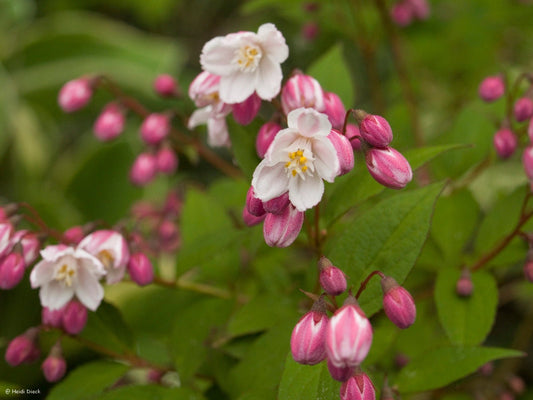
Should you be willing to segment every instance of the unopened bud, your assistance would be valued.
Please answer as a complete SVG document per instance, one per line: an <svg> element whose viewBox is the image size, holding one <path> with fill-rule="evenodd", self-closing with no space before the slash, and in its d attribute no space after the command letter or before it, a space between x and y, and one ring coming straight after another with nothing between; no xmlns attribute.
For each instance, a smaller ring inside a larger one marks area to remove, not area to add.
<svg viewBox="0 0 533 400"><path fill-rule="evenodd" d="M525 171L526 175L529 179L529 180L533 180L533 145L530 145L524 149L522 156L522 164Z"/></svg>
<svg viewBox="0 0 533 400"><path fill-rule="evenodd" d="M328 358L327 363L328 371L333 379L340 382L345 382L353 375L354 371L354 367L336 367Z"/></svg>
<svg viewBox="0 0 533 400"><path fill-rule="evenodd" d="M11 289L18 285L24 276L25 269L25 265L23 257L21 253L16 250L5 257L0 264L0 288L6 290Z"/></svg>
<svg viewBox="0 0 533 400"><path fill-rule="evenodd" d="M334 129L329 133L328 138L333 145L336 151L339 161L339 171L337 172L338 176L343 175L349 172L353 169L354 165L354 158L353 149L351 143L348 138L343 135L339 132Z"/></svg>
<svg viewBox="0 0 533 400"><path fill-rule="evenodd" d="M428 18L430 13L429 3L425 0L408 0L408 2L412 10L414 16L420 20L424 20Z"/></svg>
<svg viewBox="0 0 533 400"><path fill-rule="evenodd" d="M264 157L270 145L279 131L281 130L281 126L274 122L268 122L260 127L256 140L256 150L259 157L262 158Z"/></svg>
<svg viewBox="0 0 533 400"><path fill-rule="evenodd" d="M485 376L489 376L493 373L494 369L494 365L492 361L490 362L488 362L483 365L478 369L479 373Z"/></svg>
<svg viewBox="0 0 533 400"><path fill-rule="evenodd" d="M255 117L259 111L261 107L261 99L255 92L244 101L239 103L232 104L232 113L234 118L236 122L242 125L247 125L252 122Z"/></svg>
<svg viewBox="0 0 533 400"><path fill-rule="evenodd" d="M401 286L390 276L386 276L381 280L381 284L384 295L383 300L383 304L384 310L388 318L397 326L401 329L406 329L414 323L416 318L416 307L413 298L407 290Z"/></svg>
<svg viewBox="0 0 533 400"><path fill-rule="evenodd" d="M521 122L525 121L529 119L533 116L533 100L528 97L522 97L517 100L514 105L514 116L517 122Z"/></svg>
<svg viewBox="0 0 533 400"><path fill-rule="evenodd" d="M301 34L304 39L308 41L312 41L315 40L318 35L320 31L319 25L315 22L313 21L309 21L304 24L301 29Z"/></svg>
<svg viewBox="0 0 533 400"><path fill-rule="evenodd" d="M66 243L67 244L77 245L84 238L85 234L83 227L78 225L79 226L74 226L64 231L62 238L62 241Z"/></svg>
<svg viewBox="0 0 533 400"><path fill-rule="evenodd" d="M319 272L320 270L319 278L320 284L327 294L335 296L342 294L347 288L347 284L345 276L343 271L333 265L326 257L322 256L318 262Z"/></svg>
<svg viewBox="0 0 533 400"><path fill-rule="evenodd" d="M340 396L341 400L375 400L376 398L375 389L373 384L367 374L364 373L359 369L356 373L345 382L342 384L340 391Z"/></svg>
<svg viewBox="0 0 533 400"><path fill-rule="evenodd" d="M40 350L36 343L38 332L38 328L30 328L25 333L14 338L8 345L5 355L5 359L8 364L12 366L17 366L23 363L30 363L36 360L40 354Z"/></svg>
<svg viewBox="0 0 533 400"><path fill-rule="evenodd" d="M473 291L473 284L471 278L471 276L469 270L465 269L462 272L460 277L456 285L456 292L459 296L464 297L470 297Z"/></svg>
<svg viewBox="0 0 533 400"><path fill-rule="evenodd" d="M149 284L153 281L154 277L154 273L152 264L148 258L143 252L138 252L131 255L128 265L128 269L131 279L140 286L144 286Z"/></svg>
<svg viewBox="0 0 533 400"><path fill-rule="evenodd" d="M178 166L178 158L175 152L171 149L167 147L161 147L156 154L156 162L158 171L164 174L171 174L175 172Z"/></svg>
<svg viewBox="0 0 533 400"><path fill-rule="evenodd" d="M14 231L13 225L8 221L6 222L0 222L0 257L5 256L10 250L12 246L12 238Z"/></svg>
<svg viewBox="0 0 533 400"><path fill-rule="evenodd" d="M180 246L181 242L180 232L177 225L172 221L168 219L164 219L159 225L157 231L159 242L161 249L167 252L170 252L176 249Z"/></svg>
<svg viewBox="0 0 533 400"><path fill-rule="evenodd" d="M393 22L397 25L401 27L405 27L411 24L414 17L414 13L412 7L405 1L400 1L395 3L391 9L390 15Z"/></svg>
<svg viewBox="0 0 533 400"><path fill-rule="evenodd" d="M154 81L153 86L154 89L157 94L163 97L174 97L178 95L177 85L175 79L171 75L167 74L159 74Z"/></svg>
<svg viewBox="0 0 533 400"><path fill-rule="evenodd" d="M145 143L155 145L161 142L168 134L170 130L170 124L168 115L157 113L152 113L145 118L140 128L141 137Z"/></svg>
<svg viewBox="0 0 533 400"><path fill-rule="evenodd" d="M33 263L37 259L40 246L40 242L37 236L33 233L27 230L21 230L14 233L12 237L12 241L13 245L19 244L22 249L22 254L24 261L25 267L27 267Z"/></svg>
<svg viewBox="0 0 533 400"><path fill-rule="evenodd" d="M290 203L289 196L288 192L287 192L277 197L263 203L264 211L268 213L277 214L282 214Z"/></svg>
<svg viewBox="0 0 533 400"><path fill-rule="evenodd" d="M393 138L392 130L387 120L379 115L375 115L367 114L362 120L359 127L362 138L370 145L376 147L385 148L389 145Z"/></svg>
<svg viewBox="0 0 533 400"><path fill-rule="evenodd" d="M62 379L66 372L66 362L62 355L61 350L59 343L57 343L51 350L49 355L44 361L41 366L43 373L45 377L48 382L56 382Z"/></svg>
<svg viewBox="0 0 533 400"><path fill-rule="evenodd" d="M509 378L507 382L509 387L514 393L519 395L523 393L526 389L526 385L524 381L521 377L514 375Z"/></svg>
<svg viewBox="0 0 533 400"><path fill-rule="evenodd" d="M324 100L325 108L324 112L328 117L331 124L333 128L338 130L342 129L344 122L346 111L341 99L338 95L332 92L324 92Z"/></svg>
<svg viewBox="0 0 533 400"><path fill-rule="evenodd" d="M409 362L410 361L408 356L402 353L400 353L395 356L394 362L397 368L400 369L406 366Z"/></svg>
<svg viewBox="0 0 533 400"><path fill-rule="evenodd" d="M157 172L157 160L155 156L149 153L141 153L136 159L133 164L130 171L130 179L132 183L138 186L143 186L147 184L153 180Z"/></svg>
<svg viewBox="0 0 533 400"><path fill-rule="evenodd" d="M313 108L321 113L325 110L324 95L321 87L317 80L310 76L299 73L295 73L286 83L283 87L281 93L281 102L284 113L288 115L290 111L303 107L308 108Z"/></svg>
<svg viewBox="0 0 533 400"><path fill-rule="evenodd" d="M246 204L243 208L242 215L243 220L245 224L249 227L251 227L259 224L265 220L267 214L266 213L261 216L255 216L249 213L248 208L247 210Z"/></svg>
<svg viewBox="0 0 533 400"><path fill-rule="evenodd" d="M497 75L498 76L490 76L485 78L481 83L478 90L480 98L486 102L492 102L498 99L504 95L505 91L505 84L501 76Z"/></svg>
<svg viewBox="0 0 533 400"><path fill-rule="evenodd" d="M360 131L358 126L354 124L347 124L346 129L345 135L348 140L349 140L353 150L356 151L360 151L362 147Z"/></svg>
<svg viewBox="0 0 533 400"><path fill-rule="evenodd" d="M80 333L84 328L87 322L88 314L86 307L76 300L72 300L64 307L62 319L62 324L64 331L72 335L76 335Z"/></svg>
<svg viewBox="0 0 533 400"><path fill-rule="evenodd" d="M376 181L385 186L394 189L400 189L406 186L412 179L412 171L409 163L401 153L390 147L382 149L380 148L371 148L366 155L366 164L369 171L372 176Z"/></svg>
<svg viewBox="0 0 533 400"><path fill-rule="evenodd" d="M58 102L63 111L68 113L76 111L87 105L92 96L92 90L90 80L86 78L81 78L72 80L64 84L59 93L58 98Z"/></svg>
<svg viewBox="0 0 533 400"><path fill-rule="evenodd" d="M304 218L304 212L300 212L290 203L281 214L267 214L263 226L263 233L265 241L270 247L288 247L293 243L299 234L303 224Z"/></svg>
<svg viewBox="0 0 533 400"><path fill-rule="evenodd" d="M324 301L321 297L315 304L320 303L301 318L293 329L290 342L292 355L295 361L301 364L312 365L319 363L326 358L325 341L325 336L328 323L328 319L325 307Z"/></svg>
<svg viewBox="0 0 533 400"><path fill-rule="evenodd" d="M51 327L58 328L62 327L62 321L64 309L66 308L66 304L65 306L59 309L53 310L47 307L43 307L41 313L41 320L43 325Z"/></svg>
<svg viewBox="0 0 533 400"><path fill-rule="evenodd" d="M93 129L95 136L102 141L110 141L118 137L124 131L125 119L124 114L118 105L114 103L110 103L103 110L95 122Z"/></svg>
<svg viewBox="0 0 533 400"><path fill-rule="evenodd" d="M253 185L252 187L251 185L247 193L246 200L246 208L249 213L254 216L259 217L263 216L265 214L265 210L263 206L263 203L259 198L255 197Z"/></svg>
<svg viewBox="0 0 533 400"><path fill-rule="evenodd" d="M516 136L510 129L506 128L502 128L496 132L493 138L493 144L495 149L497 153L500 158L504 159L508 158L513 155L518 145L518 141Z"/></svg>

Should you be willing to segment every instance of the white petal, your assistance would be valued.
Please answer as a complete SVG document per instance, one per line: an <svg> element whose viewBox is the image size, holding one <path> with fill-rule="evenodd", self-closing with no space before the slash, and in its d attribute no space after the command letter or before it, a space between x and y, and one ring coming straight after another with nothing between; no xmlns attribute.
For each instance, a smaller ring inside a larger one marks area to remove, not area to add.
<svg viewBox="0 0 533 400"><path fill-rule="evenodd" d="M103 298L104 294L103 288L98 281L98 278L92 274L84 268L79 268L78 270L77 283L75 291L76 295L82 304L83 303L89 310L95 311L98 307Z"/></svg>
<svg viewBox="0 0 533 400"><path fill-rule="evenodd" d="M30 275L31 288L36 288L45 284L53 279L54 274L55 264L46 260L42 260L34 266Z"/></svg>
<svg viewBox="0 0 533 400"><path fill-rule="evenodd" d="M297 131L289 128L282 130L278 132L265 155L265 159L269 160L271 163L275 163L287 160L288 154L288 149L300 136Z"/></svg>
<svg viewBox="0 0 533 400"><path fill-rule="evenodd" d="M307 137L326 136L331 132L331 124L328 119L327 115L318 112L311 108L300 108L290 112L287 118L289 127L292 128L297 129L300 134Z"/></svg>
<svg viewBox="0 0 533 400"><path fill-rule="evenodd" d="M255 196L263 201L268 201L281 195L287 191L288 187L288 179L283 163L278 163L271 165L264 159L257 167L253 174L252 185L254 188Z"/></svg>
<svg viewBox="0 0 533 400"><path fill-rule="evenodd" d="M220 118L210 118L207 123L208 137L208 145L215 147L230 147L231 143L225 117Z"/></svg>
<svg viewBox="0 0 533 400"><path fill-rule="evenodd" d="M315 157L314 165L319 176L329 182L333 182L340 167L338 155L331 141L325 137L318 136L312 142L312 150Z"/></svg>
<svg viewBox="0 0 533 400"><path fill-rule="evenodd" d="M226 103L230 104L243 102L245 100L254 93L257 76L257 74L238 71L231 74L221 77L219 89L219 95L221 100Z"/></svg>
<svg viewBox="0 0 533 400"><path fill-rule="evenodd" d="M280 64L273 61L269 58L263 58L257 71L258 73L258 77L256 81L256 90L259 97L268 101L275 97L280 92L281 86L281 82L283 77Z"/></svg>
<svg viewBox="0 0 533 400"><path fill-rule="evenodd" d="M115 267L107 271L106 278L106 283L109 284L114 284L119 282L123 279L125 272L125 265L123 266Z"/></svg>
<svg viewBox="0 0 533 400"><path fill-rule="evenodd" d="M191 116L190 117L188 123L188 128L191 129L203 124L206 124L212 113L212 109L213 109L211 105L210 105L203 108L195 110Z"/></svg>
<svg viewBox="0 0 533 400"><path fill-rule="evenodd" d="M204 70L216 75L225 76L233 73L238 68L234 65L233 60L239 44L234 40L229 40L224 37L215 37L206 43L203 48L200 58L200 62Z"/></svg>
<svg viewBox="0 0 533 400"><path fill-rule="evenodd" d="M288 58L289 50L284 37L274 24L267 23L260 26L258 30L258 37L264 52L269 58L278 63L282 63Z"/></svg>
<svg viewBox="0 0 533 400"><path fill-rule="evenodd" d="M307 176L305 180L304 180L299 177L295 177L289 181L289 198L291 202L296 208L299 211L304 211L313 207L320 202L324 191L324 185L322 179L317 174L312 176Z"/></svg>
<svg viewBox="0 0 533 400"><path fill-rule="evenodd" d="M72 287L65 286L61 283L57 281L53 280L47 284L42 286L39 294L42 306L50 308L52 310L61 309L73 296L74 292Z"/></svg>
<svg viewBox="0 0 533 400"><path fill-rule="evenodd" d="M106 270L104 266L100 260L84 250L77 247L75 254L77 261L77 270L83 269L87 269L91 274L95 275L99 278L106 274Z"/></svg>
<svg viewBox="0 0 533 400"><path fill-rule="evenodd" d="M40 251L40 253L43 259L53 262L57 260L60 257L67 254L74 254L74 248L72 247L61 244L57 245L50 245Z"/></svg>

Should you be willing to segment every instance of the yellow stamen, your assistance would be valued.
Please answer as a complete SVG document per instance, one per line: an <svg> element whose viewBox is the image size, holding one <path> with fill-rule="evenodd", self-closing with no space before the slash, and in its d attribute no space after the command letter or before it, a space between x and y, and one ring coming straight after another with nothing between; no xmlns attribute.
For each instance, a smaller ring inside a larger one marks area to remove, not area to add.
<svg viewBox="0 0 533 400"><path fill-rule="evenodd" d="M301 156L299 160L300 165L301 164L304 164L307 160L307 158L303 156Z"/></svg>
<svg viewBox="0 0 533 400"><path fill-rule="evenodd" d="M292 170L292 175L295 176L297 175L297 171L296 170Z"/></svg>
<svg viewBox="0 0 533 400"><path fill-rule="evenodd" d="M289 157L291 160L295 159L296 155L296 154L295 152L291 152L290 154L289 152Z"/></svg>
<svg viewBox="0 0 533 400"><path fill-rule="evenodd" d="M285 165L286 168L290 167L291 163L291 161L288 161Z"/></svg>
<svg viewBox="0 0 533 400"><path fill-rule="evenodd" d="M302 150L298 150L296 153L296 155L300 157L303 156L303 151Z"/></svg>
<svg viewBox="0 0 533 400"><path fill-rule="evenodd" d="M307 171L308 167L304 165L301 169L303 173L304 172Z"/></svg>

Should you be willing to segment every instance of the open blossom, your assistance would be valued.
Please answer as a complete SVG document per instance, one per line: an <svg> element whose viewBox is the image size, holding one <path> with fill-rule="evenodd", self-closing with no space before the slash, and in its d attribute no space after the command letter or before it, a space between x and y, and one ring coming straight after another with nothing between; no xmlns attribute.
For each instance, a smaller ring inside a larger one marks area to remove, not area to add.
<svg viewBox="0 0 533 400"><path fill-rule="evenodd" d="M239 32L213 38L204 45L200 59L201 64L204 70L212 74L220 76L220 97L222 101L229 104L242 102L255 92L261 99L270 100L278 94L281 88L282 74L280 64L288 58L288 47L283 36L272 23L268 23L260 26L257 33L251 32Z"/></svg>
<svg viewBox="0 0 533 400"><path fill-rule="evenodd" d="M263 160L257 167L253 175L252 185L254 189L256 197L265 202L288 192L290 201L298 211L304 211L316 205L321 200L324 190L323 178L332 183L340 167L338 155L328 136L331 130L331 124L326 115L309 108L301 108L288 113L288 128L279 132L269 148Z"/></svg>
<svg viewBox="0 0 533 400"><path fill-rule="evenodd" d="M75 295L85 306L93 311L97 309L103 297L104 291L98 280L107 272L101 261L86 251L80 248L75 248L63 245L50 245L40 252L43 259L35 265L30 275L30 280L32 288L40 287L40 298L42 306L54 310L61 308Z"/></svg>

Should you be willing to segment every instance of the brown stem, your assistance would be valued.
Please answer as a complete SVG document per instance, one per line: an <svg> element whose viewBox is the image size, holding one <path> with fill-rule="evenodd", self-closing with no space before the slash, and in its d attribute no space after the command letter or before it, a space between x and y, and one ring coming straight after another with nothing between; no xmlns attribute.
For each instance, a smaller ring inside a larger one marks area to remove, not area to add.
<svg viewBox="0 0 533 400"><path fill-rule="evenodd" d="M373 276L378 275L382 278L385 278L385 274L378 270L374 270L376 271L371 272L367 277L361 284L359 289L355 296L356 299L358 299L362 293L366 288L369 282Z"/></svg>
<svg viewBox="0 0 533 400"><path fill-rule="evenodd" d="M37 226L46 234L62 242L63 235L59 232L48 227L39 214L32 206L25 202L16 203L18 206L25 209L29 211L32 217L26 215L22 216L29 222Z"/></svg>

